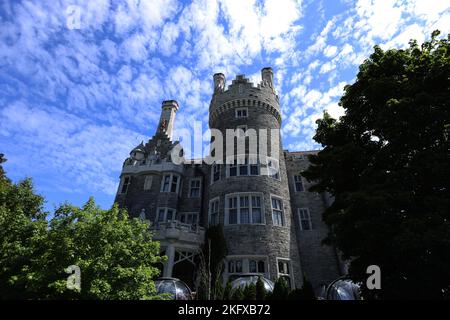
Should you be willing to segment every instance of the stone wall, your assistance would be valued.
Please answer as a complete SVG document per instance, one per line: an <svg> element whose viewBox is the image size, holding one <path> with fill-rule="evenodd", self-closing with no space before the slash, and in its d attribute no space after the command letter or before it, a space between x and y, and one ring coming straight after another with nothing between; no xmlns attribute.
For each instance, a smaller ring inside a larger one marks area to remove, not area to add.
<svg viewBox="0 0 450 320"><path fill-rule="evenodd" d="M321 285L329 283L340 276L340 267L335 248L322 244L322 240L327 236L329 229L322 220L322 214L326 208L326 204L322 195L314 192L307 191L312 184L303 179L304 192L296 192L294 182L294 175L298 175L310 165L306 156L309 153L298 153L294 156L288 152L286 156L287 160L286 163L289 182L289 187L291 198L291 204L294 215L295 231L295 235L297 239L302 267L305 277L311 281L316 292L319 292ZM312 228L311 230L301 230L298 211L299 208L308 208L310 213Z"/></svg>

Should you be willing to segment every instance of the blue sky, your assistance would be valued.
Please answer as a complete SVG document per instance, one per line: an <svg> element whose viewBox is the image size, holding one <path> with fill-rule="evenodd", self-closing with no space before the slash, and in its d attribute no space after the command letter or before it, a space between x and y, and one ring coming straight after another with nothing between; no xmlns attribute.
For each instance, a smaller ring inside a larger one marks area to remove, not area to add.
<svg viewBox="0 0 450 320"><path fill-rule="evenodd" d="M0 5L0 150L8 159L5 168L9 177L16 181L25 177L32 177L38 192L47 198L46 208L50 209L66 200L80 206L92 195L105 209L112 204L122 163L134 146L153 135L163 100L174 99L180 103L175 129L189 129L194 120L202 121L207 129L208 106L212 91L212 74L223 71L229 84L236 74L245 74L255 82L259 82L261 68L270 66L274 69L276 89L280 97L283 119L282 135L284 147L292 151L315 149L319 147L312 139L315 129L315 121L325 109L336 117L343 113L337 104L344 86L354 80L359 64L370 54L374 44L381 44L383 48L404 47L412 37L421 42L428 38L433 29L450 32L450 0L326 0L206 1L179 2L171 0L129 1L97 0L37 1L1 0Z"/></svg>

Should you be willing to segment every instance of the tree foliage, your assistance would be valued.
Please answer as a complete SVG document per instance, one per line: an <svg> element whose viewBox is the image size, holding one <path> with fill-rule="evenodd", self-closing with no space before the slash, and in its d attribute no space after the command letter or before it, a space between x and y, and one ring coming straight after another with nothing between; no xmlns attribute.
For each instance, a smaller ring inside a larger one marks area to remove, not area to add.
<svg viewBox="0 0 450 320"><path fill-rule="evenodd" d="M311 282L306 279L306 277L303 277L303 284L301 288L295 289L289 292L288 299L291 300L316 300L316 297Z"/></svg>
<svg viewBox="0 0 450 320"><path fill-rule="evenodd" d="M150 299L157 298L153 279L160 271L153 265L159 261L159 243L153 242L146 223L136 219L129 219L127 212L116 207L109 210L101 210L91 199L81 208L66 204L59 207L50 221L43 209L44 198L35 194L31 180L27 179L16 184L7 179L2 171L0 181L0 299ZM81 268L81 291L68 289L66 268L72 264Z"/></svg>
<svg viewBox="0 0 450 320"><path fill-rule="evenodd" d="M245 287L243 291L244 299L245 300L256 300L256 285L252 283L251 283L246 286Z"/></svg>
<svg viewBox="0 0 450 320"><path fill-rule="evenodd" d="M258 277L258 279L256 283L256 300L265 300L266 296L266 290L264 284L263 280L262 282L262 277Z"/></svg>
<svg viewBox="0 0 450 320"><path fill-rule="evenodd" d="M276 281L274 285L274 288L272 293L270 296L270 300L286 300L288 297L290 290L286 281L283 277L279 277Z"/></svg>
<svg viewBox="0 0 450 320"><path fill-rule="evenodd" d="M318 120L318 128L314 139L325 147L316 155L310 156L311 167L302 174L309 180L318 183L309 191L328 192L334 197L334 201L324 214L324 220L332 229L327 241L337 245L345 258L351 261L349 274L354 281L363 283L363 295L367 298L441 298L450 287L450 143L447 129L450 122L450 37L438 39L439 31L434 31L431 40L420 46L412 40L408 49L394 49L385 51L376 45L372 55L360 67L355 83L346 87L339 104L345 109L345 114L338 121L325 113L323 118ZM377 265L381 268L382 290L367 290L365 283L367 278L366 269L370 265Z"/></svg>
<svg viewBox="0 0 450 320"><path fill-rule="evenodd" d="M218 300L222 299L224 289L221 283L222 279L223 263L228 251L223 231L223 226L221 224L214 226L210 226L205 233L205 241L200 255L199 268L199 275L200 281L198 291L198 298L202 300L210 300L208 299Z"/></svg>
<svg viewBox="0 0 450 320"><path fill-rule="evenodd" d="M233 300L243 300L245 299L244 290L239 287L237 287L237 288L233 290L232 299Z"/></svg>

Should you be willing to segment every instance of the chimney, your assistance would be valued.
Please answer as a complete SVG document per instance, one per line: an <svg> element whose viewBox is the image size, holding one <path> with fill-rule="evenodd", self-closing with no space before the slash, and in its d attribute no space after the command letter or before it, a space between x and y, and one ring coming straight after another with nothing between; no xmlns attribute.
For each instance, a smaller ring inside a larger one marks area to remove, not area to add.
<svg viewBox="0 0 450 320"><path fill-rule="evenodd" d="M222 73L217 73L213 75L214 85L214 93L220 93L224 91L225 91L225 87L226 83L225 75Z"/></svg>
<svg viewBox="0 0 450 320"><path fill-rule="evenodd" d="M179 107L177 101L173 100L165 100L167 101L163 101L161 115L158 130L158 132L165 132L169 138L171 140L172 140L173 128L174 123L175 115Z"/></svg>
<svg viewBox="0 0 450 320"><path fill-rule="evenodd" d="M274 89L273 80L273 72L271 67L266 67L261 70L262 86L271 88L272 90Z"/></svg>

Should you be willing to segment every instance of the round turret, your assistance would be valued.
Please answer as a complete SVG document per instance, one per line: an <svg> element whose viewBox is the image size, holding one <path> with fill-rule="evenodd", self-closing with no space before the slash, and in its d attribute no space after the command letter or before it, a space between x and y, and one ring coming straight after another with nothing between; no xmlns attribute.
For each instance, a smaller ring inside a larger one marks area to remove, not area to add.
<svg viewBox="0 0 450 320"><path fill-rule="evenodd" d="M278 260L289 261L294 254L298 260L298 251L295 238L291 240L290 236L293 225L285 162L280 138L281 116L278 98L273 88L273 73L271 68L265 68L261 71L262 79L256 86L243 75L238 75L224 92L216 91L211 101L209 123L211 129L217 129L222 135L222 139L216 139L213 133L213 141L211 146L214 150L213 157L216 161L211 167L209 179L209 224L221 223L224 227L224 233L228 247L229 255L225 264L225 278L247 273L260 273L274 281L279 276L278 267ZM218 76L214 75L214 80L216 85ZM244 146L238 146L239 140ZM294 277L290 283L294 284ZM300 269L295 271L301 274Z"/></svg>
<svg viewBox="0 0 450 320"><path fill-rule="evenodd" d="M140 161L144 159L145 157L145 153L144 149L145 147L142 141L138 146L133 149L130 153L131 158L135 160Z"/></svg>

